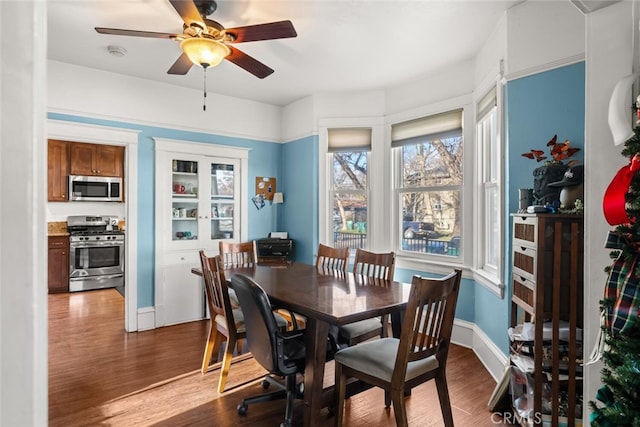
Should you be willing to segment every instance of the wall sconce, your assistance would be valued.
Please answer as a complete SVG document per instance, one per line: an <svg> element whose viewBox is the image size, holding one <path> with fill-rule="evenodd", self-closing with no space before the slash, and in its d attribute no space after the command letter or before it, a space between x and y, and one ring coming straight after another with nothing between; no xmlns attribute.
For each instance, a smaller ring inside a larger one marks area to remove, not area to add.
<svg viewBox="0 0 640 427"><path fill-rule="evenodd" d="M276 204L282 204L283 202L283 193L281 192L275 192L273 196L273 203Z"/></svg>

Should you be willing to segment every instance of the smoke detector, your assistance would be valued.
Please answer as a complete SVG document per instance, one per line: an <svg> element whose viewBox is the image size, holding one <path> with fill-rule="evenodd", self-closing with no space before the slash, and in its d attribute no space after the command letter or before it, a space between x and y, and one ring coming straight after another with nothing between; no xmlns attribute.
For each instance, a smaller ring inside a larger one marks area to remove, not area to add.
<svg viewBox="0 0 640 427"><path fill-rule="evenodd" d="M127 52L125 48L121 47L122 46L108 45L107 49L110 55L116 57L121 58L119 57L124 57Z"/></svg>

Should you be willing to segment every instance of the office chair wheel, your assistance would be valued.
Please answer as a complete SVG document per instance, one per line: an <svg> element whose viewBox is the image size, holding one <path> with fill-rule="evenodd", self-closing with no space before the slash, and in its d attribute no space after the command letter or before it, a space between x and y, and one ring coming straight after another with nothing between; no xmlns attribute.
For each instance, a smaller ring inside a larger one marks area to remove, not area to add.
<svg viewBox="0 0 640 427"><path fill-rule="evenodd" d="M264 378L261 384L263 390L267 390L270 386L270 382L265 379Z"/></svg>
<svg viewBox="0 0 640 427"><path fill-rule="evenodd" d="M242 403L237 406L237 411L239 415L243 416L247 414L248 409L248 405L244 404L246 403Z"/></svg>

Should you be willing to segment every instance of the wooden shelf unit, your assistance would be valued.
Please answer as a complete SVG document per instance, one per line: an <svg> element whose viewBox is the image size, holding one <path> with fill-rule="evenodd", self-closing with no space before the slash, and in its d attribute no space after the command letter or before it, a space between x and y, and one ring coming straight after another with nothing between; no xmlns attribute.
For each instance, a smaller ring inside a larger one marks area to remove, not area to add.
<svg viewBox="0 0 640 427"><path fill-rule="evenodd" d="M576 408L583 394L580 362L583 357L582 338L577 331L583 328L583 216L570 214L513 214L511 324L512 328L525 321L534 323L533 358L534 365L533 380L533 415L527 424L542 425L542 413L551 418L551 426L559 426L561 394L566 396L566 417L568 427L577 426ZM551 404L543 411L543 389L547 383L545 397ZM565 328L561 341L561 321ZM546 322L547 332L543 335ZM551 414L547 414L549 406Z"/></svg>

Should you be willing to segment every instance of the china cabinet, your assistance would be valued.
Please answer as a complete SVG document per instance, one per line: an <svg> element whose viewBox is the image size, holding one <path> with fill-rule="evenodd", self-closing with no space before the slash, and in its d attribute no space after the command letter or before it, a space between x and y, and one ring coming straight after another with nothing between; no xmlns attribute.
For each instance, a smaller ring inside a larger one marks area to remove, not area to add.
<svg viewBox="0 0 640 427"><path fill-rule="evenodd" d="M246 214L243 202L249 196L246 190L248 150L240 148L160 139L156 138L156 187L155 191L156 209L156 326L166 325L201 319L206 315L202 279L190 273L192 267L199 266L198 250L204 249L208 255L213 256L218 252L219 240L242 241L246 233Z"/></svg>

